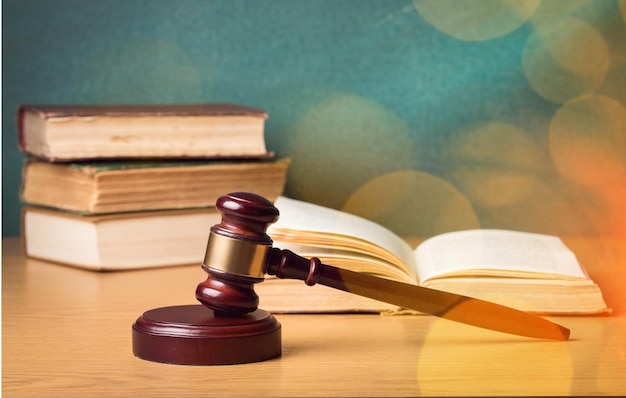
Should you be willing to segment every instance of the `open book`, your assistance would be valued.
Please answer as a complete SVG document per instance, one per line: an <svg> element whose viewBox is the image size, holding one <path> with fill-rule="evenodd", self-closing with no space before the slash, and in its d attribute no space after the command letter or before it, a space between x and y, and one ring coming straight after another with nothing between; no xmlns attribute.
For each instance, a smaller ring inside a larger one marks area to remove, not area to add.
<svg viewBox="0 0 626 398"><path fill-rule="evenodd" d="M274 247L291 250L304 257L318 256L325 264L435 289L448 291L494 302L526 311L549 314L595 314L609 311L599 288L588 276L577 260L574 254L558 237L532 233L503 230L471 230L446 233L424 240L414 251L407 242L387 229L375 223L347 213L279 196L275 203L280 212L279 221L268 228L268 233L274 241ZM278 280L269 278L255 287L261 299L261 307L276 312L312 312L373 311L398 310L394 306L359 297L323 286L306 287L301 281Z"/></svg>

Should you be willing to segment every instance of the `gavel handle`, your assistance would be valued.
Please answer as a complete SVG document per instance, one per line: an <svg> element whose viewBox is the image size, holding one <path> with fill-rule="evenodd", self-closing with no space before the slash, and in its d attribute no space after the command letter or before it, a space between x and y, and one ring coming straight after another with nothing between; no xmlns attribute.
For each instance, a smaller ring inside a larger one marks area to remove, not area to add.
<svg viewBox="0 0 626 398"><path fill-rule="evenodd" d="M532 314L490 302L465 296L390 280L322 264L318 258L306 259L290 251L273 248L271 253L266 273L280 278L303 280L309 287L318 283L333 288L450 320L483 328L522 336L563 341L568 339L570 334L569 329Z"/></svg>

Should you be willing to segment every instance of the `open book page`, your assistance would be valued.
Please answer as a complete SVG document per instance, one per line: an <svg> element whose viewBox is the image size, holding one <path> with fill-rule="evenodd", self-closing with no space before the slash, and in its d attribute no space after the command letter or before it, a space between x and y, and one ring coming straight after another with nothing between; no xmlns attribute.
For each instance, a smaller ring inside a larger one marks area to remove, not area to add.
<svg viewBox="0 0 626 398"><path fill-rule="evenodd" d="M280 197L274 202L280 213L279 220L268 228L268 233L281 249L286 248L286 244L298 245L291 248L295 253L309 257L315 256L321 259L332 255L330 249L345 261L347 257L352 257L356 260L366 260L370 257L375 256L380 260L397 268L414 279L414 256L411 247L397 235L380 225L360 217L336 210L284 197Z"/></svg>
<svg viewBox="0 0 626 398"><path fill-rule="evenodd" d="M502 276L544 279L550 278L587 279L575 256L558 237L540 234L503 230L490 230L486 229L445 233L428 239L418 246L415 252L420 284L434 278L452 276Z"/></svg>
<svg viewBox="0 0 626 398"><path fill-rule="evenodd" d="M408 274L404 268L399 268L395 266L390 266L389 262L377 256L368 254L359 250L350 248L345 250L338 247L331 248L281 241L277 241L276 243L280 249L287 249L305 258L318 257L325 264L357 272L365 273L379 277L390 278L394 280L411 284L417 284L416 277L412 273Z"/></svg>

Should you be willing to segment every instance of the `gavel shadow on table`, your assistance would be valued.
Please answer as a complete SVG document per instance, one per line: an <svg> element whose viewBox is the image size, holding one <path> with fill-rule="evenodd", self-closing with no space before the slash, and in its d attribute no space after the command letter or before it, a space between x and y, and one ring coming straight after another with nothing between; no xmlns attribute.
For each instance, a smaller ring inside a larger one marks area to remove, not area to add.
<svg viewBox="0 0 626 398"><path fill-rule="evenodd" d="M221 365L257 362L281 356L281 325L271 313L258 308L259 300L253 285L262 282L265 274L275 275L279 278L298 279L311 286L317 283L352 293L470 325L528 337L563 341L569 338L569 330L538 316L478 299L393 281L322 264L318 258L305 259L288 250L273 248L271 239L266 233L267 227L278 220L279 211L270 201L254 193L238 192L220 197L215 204L222 217L221 223L212 226L202 267L209 277L196 287L196 297L201 304L164 307L150 310L141 315L132 326L133 352L138 358L158 362L188 365Z"/></svg>

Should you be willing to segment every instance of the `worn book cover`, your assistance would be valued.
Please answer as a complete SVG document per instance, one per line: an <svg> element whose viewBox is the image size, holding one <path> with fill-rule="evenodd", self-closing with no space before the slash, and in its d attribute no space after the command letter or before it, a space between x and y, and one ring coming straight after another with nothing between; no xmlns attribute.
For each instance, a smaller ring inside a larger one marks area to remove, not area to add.
<svg viewBox="0 0 626 398"><path fill-rule="evenodd" d="M219 222L221 217L215 208L188 209L119 213L94 216L86 216L52 209L33 206L25 206L22 211L22 239L23 249L26 256L91 270L102 271L147 268L193 264L201 264L208 236L211 226Z"/></svg>
<svg viewBox="0 0 626 398"><path fill-rule="evenodd" d="M86 214L95 214L164 209L193 208L213 206L218 197L226 192L243 191L255 192L273 200L283 193L290 159L286 158L240 161L236 160L190 161L171 160L165 161L108 161L72 163L54 163L30 158L24 164L20 199L26 203L55 208Z"/></svg>
<svg viewBox="0 0 626 398"><path fill-rule="evenodd" d="M242 105L225 103L197 104L92 105L22 105L17 109L19 146L25 153L51 161L63 161L105 158L160 158L167 157L194 158L263 157L272 156L265 147L264 125L268 115L266 111Z"/></svg>

